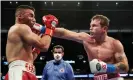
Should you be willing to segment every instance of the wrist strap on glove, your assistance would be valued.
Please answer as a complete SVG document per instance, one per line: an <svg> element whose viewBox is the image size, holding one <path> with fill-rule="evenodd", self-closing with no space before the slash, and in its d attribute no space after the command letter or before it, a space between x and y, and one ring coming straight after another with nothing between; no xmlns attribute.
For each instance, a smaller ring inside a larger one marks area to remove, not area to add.
<svg viewBox="0 0 133 80"><path fill-rule="evenodd" d="M108 73L112 73L116 71L116 69L115 65L111 64L107 64L107 71Z"/></svg>
<svg viewBox="0 0 133 80"><path fill-rule="evenodd" d="M46 28L45 33L45 35L49 35L51 38L53 35L54 30L52 29Z"/></svg>

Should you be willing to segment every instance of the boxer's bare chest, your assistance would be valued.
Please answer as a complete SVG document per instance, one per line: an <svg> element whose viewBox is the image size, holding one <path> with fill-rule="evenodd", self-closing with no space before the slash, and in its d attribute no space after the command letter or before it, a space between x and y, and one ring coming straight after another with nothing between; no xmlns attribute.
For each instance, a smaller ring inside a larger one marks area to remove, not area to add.
<svg viewBox="0 0 133 80"><path fill-rule="evenodd" d="M105 42L101 44L97 44L93 43L95 44L84 43L84 47L88 56L88 58L93 59L95 58L98 59L102 60L106 62L112 62L114 58L114 52L113 45L109 42Z"/></svg>

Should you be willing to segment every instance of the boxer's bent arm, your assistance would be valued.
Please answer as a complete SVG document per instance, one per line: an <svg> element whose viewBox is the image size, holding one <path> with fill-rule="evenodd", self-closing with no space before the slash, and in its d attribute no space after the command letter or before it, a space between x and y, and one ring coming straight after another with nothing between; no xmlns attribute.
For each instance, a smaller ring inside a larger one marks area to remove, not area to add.
<svg viewBox="0 0 133 80"><path fill-rule="evenodd" d="M115 53L116 51L115 56L115 60L118 62L114 65L117 67L117 72L124 73L128 72L129 68L128 61L125 53L124 50L123 46L120 41L116 40L114 42Z"/></svg>
<svg viewBox="0 0 133 80"><path fill-rule="evenodd" d="M62 28L56 28L54 32L54 35L52 36L56 37L69 40L76 41L76 42L83 43L83 41L88 39L89 34L83 32L79 33L72 31Z"/></svg>
<svg viewBox="0 0 133 80"><path fill-rule="evenodd" d="M29 27L26 25L21 25L20 28L19 32L21 37L22 37L22 38L26 43L38 48L41 50L46 51L48 50L50 44L51 38L50 36L46 35L41 38L37 35L31 31L30 27Z"/></svg>

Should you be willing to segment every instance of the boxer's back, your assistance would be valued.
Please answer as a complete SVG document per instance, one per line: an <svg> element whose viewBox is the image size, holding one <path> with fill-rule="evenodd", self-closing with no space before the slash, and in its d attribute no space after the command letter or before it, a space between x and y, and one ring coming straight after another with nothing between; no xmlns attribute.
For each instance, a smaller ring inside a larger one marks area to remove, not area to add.
<svg viewBox="0 0 133 80"><path fill-rule="evenodd" d="M19 27L22 27L21 24L15 24L17 25L13 25L9 30L7 40L6 51L6 55L8 62L11 62L15 60L23 60L29 62L33 62L33 57L31 53L32 52L31 47L32 46L30 46L26 43L25 42L21 37L19 34L20 30Z"/></svg>

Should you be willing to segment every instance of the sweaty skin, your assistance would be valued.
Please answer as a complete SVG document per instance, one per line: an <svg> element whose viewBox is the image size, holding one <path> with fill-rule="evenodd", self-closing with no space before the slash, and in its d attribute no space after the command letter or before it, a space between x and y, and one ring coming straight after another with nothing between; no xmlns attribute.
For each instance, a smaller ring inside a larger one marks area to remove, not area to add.
<svg viewBox="0 0 133 80"><path fill-rule="evenodd" d="M36 22L35 17L35 15L33 11L29 9L25 9L27 10L22 10L24 11L23 15L16 17L16 23L12 26L10 28L8 34L6 48L6 54L7 60L9 63L16 60L23 60L30 63L34 63L32 62L36 59L37 55L35 52L33 55L32 51L32 47L36 47L45 52L47 51L50 45L51 39L51 37L47 35L46 35L41 38L36 34L32 32L31 27L33 27L34 23Z"/></svg>
<svg viewBox="0 0 133 80"><path fill-rule="evenodd" d="M32 46L23 41L20 36L19 33L21 30L19 32L19 25L21 28L21 23L20 25L18 24L13 26L12 26L9 31L8 34L7 42L6 49L6 53L8 62L10 62L16 60L23 60L28 62L33 63L32 47Z"/></svg>
<svg viewBox="0 0 133 80"><path fill-rule="evenodd" d="M71 40L78 42L83 44L85 50L88 56L89 61L93 59L99 59L107 63L115 64L116 68L117 66L117 71L115 72L127 72L129 68L128 65L127 57L126 56L124 52L123 46L120 41L108 36L107 33L107 31L105 27L104 28L100 27L100 21L96 19L92 21L91 20L90 27L91 25L90 30L90 34L83 32L78 33L62 28L56 28L55 30L54 37L55 37Z"/></svg>

